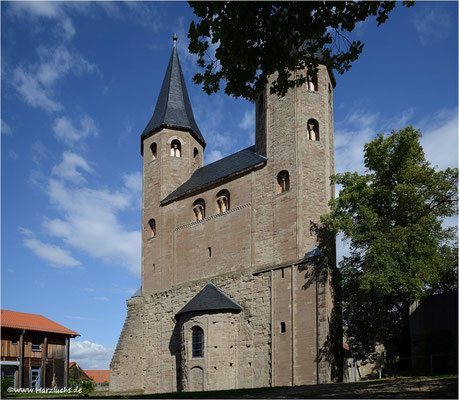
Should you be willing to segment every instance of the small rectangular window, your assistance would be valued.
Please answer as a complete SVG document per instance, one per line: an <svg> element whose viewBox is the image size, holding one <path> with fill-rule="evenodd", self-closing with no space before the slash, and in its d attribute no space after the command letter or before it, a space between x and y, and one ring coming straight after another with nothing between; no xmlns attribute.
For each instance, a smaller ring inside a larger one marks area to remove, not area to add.
<svg viewBox="0 0 459 400"><path fill-rule="evenodd" d="M40 338L38 336L34 336L32 340L32 351L41 351L41 345Z"/></svg>
<svg viewBox="0 0 459 400"><path fill-rule="evenodd" d="M281 322L280 325L280 331L281 333L285 333L286 331L286 324L285 322Z"/></svg>
<svg viewBox="0 0 459 400"><path fill-rule="evenodd" d="M18 336L13 336L12 340L12 344L15 345L17 344L19 339L18 340Z"/></svg>

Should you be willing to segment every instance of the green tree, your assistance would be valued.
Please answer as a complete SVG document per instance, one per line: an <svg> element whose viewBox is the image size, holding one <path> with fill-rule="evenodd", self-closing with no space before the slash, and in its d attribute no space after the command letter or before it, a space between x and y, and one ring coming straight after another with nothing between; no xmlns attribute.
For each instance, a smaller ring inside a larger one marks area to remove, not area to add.
<svg viewBox="0 0 459 400"><path fill-rule="evenodd" d="M389 13L396 5L396 1L290 2L188 2L199 20L191 23L188 35L190 39L189 51L199 56L198 65L204 69L204 73L197 73L193 78L196 83L202 85L205 92L209 94L219 91L221 80L226 81L225 93L237 97L241 96L250 100L254 100L267 81L267 77L277 72L278 76L271 89L273 93L284 95L289 88L303 84L307 78L301 74L295 77L294 72L306 68L312 75L316 74L319 60L329 67L342 73L350 68L352 62L357 60L363 49L364 44L359 41L351 41L345 36L353 30L357 23L365 20L370 16L375 16L378 25L385 23ZM215 60L208 55L209 42L216 46ZM404 5L411 6L414 1L403 1Z"/></svg>
<svg viewBox="0 0 459 400"><path fill-rule="evenodd" d="M361 175L349 172L332 176L332 181L342 187L338 197L330 202L331 213L321 218L324 226L335 234L341 232L350 245L350 254L341 261L339 267L341 273L343 317L349 345L354 354L363 359L373 356L376 343L384 344L389 356L397 355L406 356L410 354L409 307L412 302L428 295L457 288L457 245L456 228L442 226L443 218L457 214L457 168L438 171L425 159L423 150L419 142L420 132L410 126L386 136L380 134L364 147L364 161L368 173Z"/></svg>

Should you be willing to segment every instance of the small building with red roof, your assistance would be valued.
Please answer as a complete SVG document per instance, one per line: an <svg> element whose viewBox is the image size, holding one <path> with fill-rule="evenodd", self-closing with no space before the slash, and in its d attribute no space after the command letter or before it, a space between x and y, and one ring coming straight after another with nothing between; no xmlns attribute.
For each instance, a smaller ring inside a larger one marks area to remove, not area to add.
<svg viewBox="0 0 459 400"><path fill-rule="evenodd" d="M41 315L25 313L7 310L1 310L1 368L2 380L10 378L12 387L35 388L67 387L69 380L69 357L70 339L80 335L79 334Z"/></svg>
<svg viewBox="0 0 459 400"><path fill-rule="evenodd" d="M91 379L93 380L96 385L101 385L105 383L109 383L110 377L110 371L108 370L85 370L86 375Z"/></svg>

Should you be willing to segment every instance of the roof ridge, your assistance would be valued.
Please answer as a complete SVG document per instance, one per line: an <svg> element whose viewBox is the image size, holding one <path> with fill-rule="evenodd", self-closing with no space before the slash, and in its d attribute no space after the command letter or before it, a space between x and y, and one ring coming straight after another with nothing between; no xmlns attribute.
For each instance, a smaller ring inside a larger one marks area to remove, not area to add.
<svg viewBox="0 0 459 400"><path fill-rule="evenodd" d="M204 165L205 166L196 169L193 173L200 169L205 168L219 162L224 160L241 152L249 150L255 147L255 145L252 145L248 147L235 152L228 155L212 162L212 163ZM254 153L259 155L264 158L267 159L267 158L258 153L254 151L253 151Z"/></svg>
<svg viewBox="0 0 459 400"><path fill-rule="evenodd" d="M223 179L237 176L238 174L245 173L262 164L266 164L267 158L254 151L255 145L248 147L205 166L195 170L187 180L164 198L160 204L164 205L178 198L193 192L204 188Z"/></svg>

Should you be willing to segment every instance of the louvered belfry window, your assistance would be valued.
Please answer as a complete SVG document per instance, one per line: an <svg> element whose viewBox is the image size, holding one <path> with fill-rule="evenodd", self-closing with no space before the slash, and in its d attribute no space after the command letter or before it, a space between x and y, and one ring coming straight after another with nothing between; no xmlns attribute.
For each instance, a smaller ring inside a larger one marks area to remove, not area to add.
<svg viewBox="0 0 459 400"><path fill-rule="evenodd" d="M195 358L203 357L204 351L204 333L201 327L196 326L192 328L192 357Z"/></svg>

